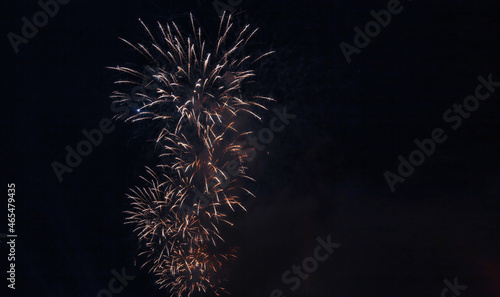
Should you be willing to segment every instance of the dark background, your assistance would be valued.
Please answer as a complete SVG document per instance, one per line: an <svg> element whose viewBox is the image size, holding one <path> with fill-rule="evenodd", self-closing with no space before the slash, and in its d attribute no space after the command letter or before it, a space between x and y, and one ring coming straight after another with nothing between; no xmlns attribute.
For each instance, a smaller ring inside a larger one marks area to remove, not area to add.
<svg viewBox="0 0 500 297"><path fill-rule="evenodd" d="M371 19L370 10L384 9L388 1L244 1L237 8L236 22L261 27L250 48L277 52L256 70L263 95L271 96L297 116L250 166L256 198L246 204L248 212L240 215L235 240L241 247L238 261L233 266L228 289L237 297L269 296L272 289L282 289L288 296L440 296L444 278L469 287L460 296L500 296L499 217L500 94L495 93L454 132L442 121L443 112L474 92L478 76L492 74L494 80L500 81L499 5L492 1L402 1L403 11L348 64L338 45L343 41L353 44L354 26L363 27ZM40 8L35 1L1 0L1 139L2 215L0 232L6 233L7 183L16 182L17 280L15 293L6 290L6 246L2 240L1 296L96 296L99 290L107 288L113 269L137 276L118 296L170 296L157 289L146 271L134 266L137 253L132 226L123 224L129 204L124 193L139 182L152 147L146 132L132 125L115 122L116 127L88 157L59 183L50 165L54 161L64 162L67 144L73 147L84 138L81 131L97 128L101 119L113 117L109 97L118 74L105 68L139 60L137 55L116 37L121 37L138 42L148 40L137 18L154 27L155 21L185 23L190 11L209 34L215 34L219 19L211 1L123 1L70 1L15 55L6 36L10 31L20 34L23 15L30 19ZM396 173L399 155L406 157L415 148L414 139L429 138L434 127L444 128L449 138L392 193L382 175L387 170ZM328 237L342 245L294 293L281 280L282 273L312 254L318 237ZM260 127L266 127L270 113Z"/></svg>

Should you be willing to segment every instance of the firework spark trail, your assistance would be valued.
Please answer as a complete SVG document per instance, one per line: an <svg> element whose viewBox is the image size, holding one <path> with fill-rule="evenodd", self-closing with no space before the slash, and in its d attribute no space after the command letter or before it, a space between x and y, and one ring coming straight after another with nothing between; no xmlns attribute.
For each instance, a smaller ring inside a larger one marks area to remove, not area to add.
<svg viewBox="0 0 500 297"><path fill-rule="evenodd" d="M156 37L142 21L140 21L151 41L150 45L136 44L121 39L142 55L147 61L143 71L126 67L111 67L127 76L115 83L133 86L158 85L153 94L139 93L143 103L136 114L126 117L125 121L154 121L161 129L156 138L161 163L155 169L147 168L147 175L143 178L145 186L132 188L127 196L132 200L132 210L128 212L127 222L134 224L136 233L147 260L143 263L157 278L157 284L162 288L170 287L171 292L177 295L211 291L218 295L224 292L224 263L235 258L235 248L226 245L221 230L225 226L232 226L227 215L239 208L244 209L238 196L241 190L252 193L238 184L238 179L246 178L244 162L249 153L249 148L240 144L250 132L238 127L238 120L244 113L260 120L257 110L267 109L259 102L273 99L260 96L249 96L242 91L242 84L256 75L248 66L272 52L256 57L244 53L244 47L257 30L252 31L248 25L236 33L230 15L222 15L216 45L210 51L202 36L201 28L196 29L192 15L190 19L192 35L185 38L175 23L164 25L158 23L159 32ZM229 181L223 170L228 162L233 160L239 161L237 178ZM118 104L125 104L132 99L130 95L116 90L110 97ZM197 192L208 198L204 206L196 200ZM186 213L185 208L195 210Z"/></svg>

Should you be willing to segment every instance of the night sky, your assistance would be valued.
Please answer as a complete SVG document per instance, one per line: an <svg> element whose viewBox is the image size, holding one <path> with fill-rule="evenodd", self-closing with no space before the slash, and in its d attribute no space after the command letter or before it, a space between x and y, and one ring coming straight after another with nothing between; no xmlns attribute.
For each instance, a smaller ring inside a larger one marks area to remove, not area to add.
<svg viewBox="0 0 500 297"><path fill-rule="evenodd" d="M276 51L256 66L255 89L276 99L260 123L248 123L255 132L268 126L275 108L297 116L249 163L249 173L257 180L249 185L257 197L244 199L247 211L235 215L235 228L227 240L240 247L237 261L230 265L231 272L227 287L234 297L264 297L279 289L287 297L435 296L500 297L500 40L500 5L492 1L402 1L327 1L305 0L263 1L241 0L235 8L234 23L241 28L247 23L259 30L247 47L254 52ZM144 126L114 121L100 143L59 181L52 167L53 162L66 163L67 146L75 149L85 137L81 130L99 129L100 122L113 117L110 95L120 74L106 67L141 62L141 57L117 37L137 42L149 42L138 18L148 25L173 21L187 28L190 11L209 39L215 37L220 19L212 0L68 1L27 41L14 47L8 36L11 32L22 37L23 17L29 20L42 9L36 1L1 0L0 36L2 149L1 162L2 223L0 233L7 234L8 184L15 182L16 290L7 288L8 240L1 237L1 296L171 296L167 291L158 289L139 256L133 226L123 224L131 203L125 196L129 188L140 185L145 166L154 164L151 130ZM340 244L326 260L320 262L296 290L282 280L282 275L314 254L319 238ZM364 32L366 24L375 20L371 12L389 9L397 11L384 26L370 24L379 30L363 41L358 32ZM114 271L132 276L118 293L105 293ZM342 43L355 52L344 54ZM428 144L419 150L418 143Z"/></svg>

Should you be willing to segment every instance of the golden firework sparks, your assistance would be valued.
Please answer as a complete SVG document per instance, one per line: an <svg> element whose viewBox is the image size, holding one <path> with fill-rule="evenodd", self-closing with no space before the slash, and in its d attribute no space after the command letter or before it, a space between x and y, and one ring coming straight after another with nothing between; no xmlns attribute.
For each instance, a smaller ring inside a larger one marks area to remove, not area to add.
<svg viewBox="0 0 500 297"><path fill-rule="evenodd" d="M154 169L146 168L147 175L142 178L146 185L131 189L128 195L132 202L132 210L128 211L127 222L135 225L135 231L146 259L144 265L155 275L160 288L170 288L171 292L177 295L211 291L218 295L224 293L224 263L235 258L235 248L220 248L225 245L220 227L233 225L226 215L237 207L245 210L237 193L243 191L253 195L249 190L237 185L239 178L253 179L245 174L244 161L250 151L239 143L250 133L237 126L238 118L245 113L261 120L255 109L263 110L267 109L260 102L274 99L262 96L249 96L242 91L242 85L256 74L248 67L268 53L255 57L245 54L244 47L257 30L251 31L248 25L238 32L234 28L231 15L222 15L215 47L211 52L203 38L201 28L196 29L192 14L190 20L192 34L185 38L175 23L163 25L158 23L159 32L157 36L141 21L143 27L151 40L149 44L135 44L121 39L143 56L147 62L143 67L146 71L119 66L110 68L120 71L126 77L115 82L121 85L153 87L152 93L138 92L142 106L133 115L121 114L117 118L125 117L125 121L156 121L161 129L156 138L161 163ZM110 97L118 104L125 104L134 99L127 93L116 91ZM232 180L224 170L225 166L234 159L239 163L236 176Z"/></svg>

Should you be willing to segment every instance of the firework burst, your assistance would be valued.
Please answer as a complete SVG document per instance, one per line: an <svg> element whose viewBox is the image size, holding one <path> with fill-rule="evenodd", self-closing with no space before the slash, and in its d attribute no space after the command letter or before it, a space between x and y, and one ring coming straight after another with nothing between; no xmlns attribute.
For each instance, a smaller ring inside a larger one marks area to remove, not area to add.
<svg viewBox="0 0 500 297"><path fill-rule="evenodd" d="M225 263L234 258L236 249L225 242L222 230L232 225L227 215L239 209L244 209L240 197L242 193L252 193L241 186L240 179L251 179L245 172L245 161L252 149L241 145L249 132L242 128L241 119L244 114L260 119L258 112L266 109L263 103L272 98L248 95L242 88L243 84L256 75L250 66L271 51L256 57L244 52L245 45L257 30L251 30L248 25L239 31L234 30L231 15L222 15L216 43L209 47L203 38L201 28L196 29L192 14L190 20L192 35L185 37L174 22L164 26L158 22L158 34L153 34L149 28L140 21L151 41L147 44L136 44L123 40L147 60L146 65L134 69L130 67L111 67L125 74L125 78L116 82L130 87L141 86L152 91L138 93L141 105L135 114L118 114L127 121L153 121L160 131L155 138L160 162L155 169L147 168L147 174L143 178L145 185L131 189L128 196L132 201L132 210L127 212L128 222L133 224L146 260L144 264L156 277L156 281L160 288L168 288L178 296L200 292L224 293ZM117 105L125 105L136 99L126 93L115 90L111 96ZM226 164L237 162L238 166L232 177L227 173Z"/></svg>

